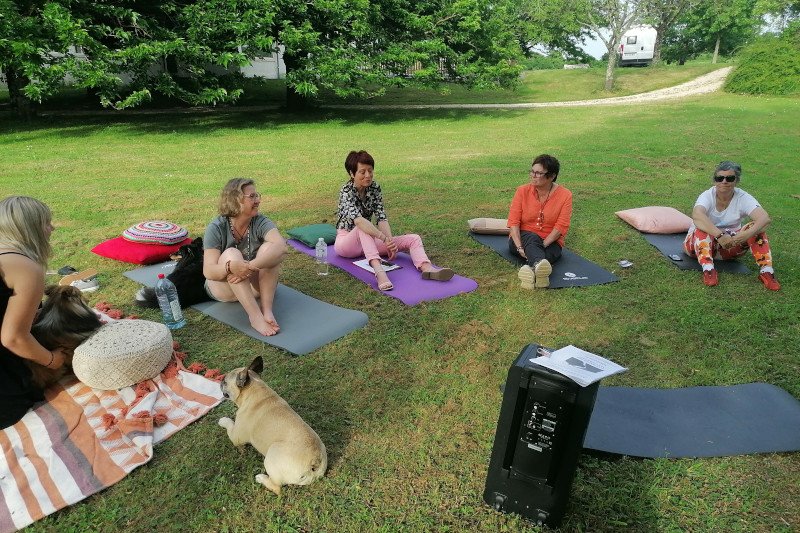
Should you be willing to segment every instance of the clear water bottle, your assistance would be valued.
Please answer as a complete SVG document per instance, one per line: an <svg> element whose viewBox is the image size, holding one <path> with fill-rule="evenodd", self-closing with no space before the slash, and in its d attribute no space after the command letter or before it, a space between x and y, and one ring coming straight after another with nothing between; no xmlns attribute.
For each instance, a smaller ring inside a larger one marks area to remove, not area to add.
<svg viewBox="0 0 800 533"><path fill-rule="evenodd" d="M319 238L319 239L316 245L316 266L318 275L327 275L328 273L327 249L327 245L323 238Z"/></svg>
<svg viewBox="0 0 800 533"><path fill-rule="evenodd" d="M178 329L186 324L185 318L183 317L182 310L175 285L161 273L158 276L158 280L155 286L155 291L160 308L162 312L164 324L171 329Z"/></svg>

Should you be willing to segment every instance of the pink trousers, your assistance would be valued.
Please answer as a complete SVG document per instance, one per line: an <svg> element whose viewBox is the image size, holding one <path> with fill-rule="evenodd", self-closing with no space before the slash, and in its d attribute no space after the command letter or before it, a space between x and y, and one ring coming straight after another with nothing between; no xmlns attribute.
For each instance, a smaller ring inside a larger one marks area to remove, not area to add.
<svg viewBox="0 0 800 533"><path fill-rule="evenodd" d="M357 227L350 231L342 229L337 230L337 235L334 246L335 251L340 257L353 258L365 256L367 260L380 259L381 255L386 256L388 251L384 242L364 232ZM392 237L398 247L398 251L408 251L414 265L418 270L423 263L430 261L424 250L421 239L418 235L413 234Z"/></svg>

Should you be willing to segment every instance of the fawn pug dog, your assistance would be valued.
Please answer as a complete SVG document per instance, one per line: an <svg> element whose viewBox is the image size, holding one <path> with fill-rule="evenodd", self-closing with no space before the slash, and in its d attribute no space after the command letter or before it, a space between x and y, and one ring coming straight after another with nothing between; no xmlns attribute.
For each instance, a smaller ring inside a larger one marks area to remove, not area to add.
<svg viewBox="0 0 800 533"><path fill-rule="evenodd" d="M57 369L52 369L30 361L26 361L32 373L34 383L43 389L52 385L69 372L72 351L100 327L102 323L97 313L87 305L80 290L72 286L49 285L45 289L46 298L37 314L30 331L40 344L51 351L60 346L66 349L68 357L63 366Z"/></svg>
<svg viewBox="0 0 800 533"><path fill-rule="evenodd" d="M230 439L235 446L241 446L249 442L263 455L266 474L255 475L255 480L277 495L283 485L307 485L323 476L327 467L327 456L325 446L315 431L272 389L260 377L263 367L262 357L258 356L246 367L236 369L227 374L221 384L222 394L238 406L235 421L227 417L221 418L218 423L225 428Z"/></svg>

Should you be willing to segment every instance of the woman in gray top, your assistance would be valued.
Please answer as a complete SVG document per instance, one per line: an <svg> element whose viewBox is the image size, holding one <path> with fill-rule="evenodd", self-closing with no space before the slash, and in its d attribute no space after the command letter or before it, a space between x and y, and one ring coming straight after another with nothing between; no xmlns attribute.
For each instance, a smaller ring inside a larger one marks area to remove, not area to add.
<svg viewBox="0 0 800 533"><path fill-rule="evenodd" d="M222 190L219 206L219 214L207 227L203 241L204 251L203 273L206 279L206 289L210 297L216 300L228 302L239 301L247 313L252 327L259 333L266 336L277 334L280 328L273 314L273 304L281 264L287 253L285 241L274 223L259 212L261 196L256 190L253 179L235 178L229 181Z"/></svg>

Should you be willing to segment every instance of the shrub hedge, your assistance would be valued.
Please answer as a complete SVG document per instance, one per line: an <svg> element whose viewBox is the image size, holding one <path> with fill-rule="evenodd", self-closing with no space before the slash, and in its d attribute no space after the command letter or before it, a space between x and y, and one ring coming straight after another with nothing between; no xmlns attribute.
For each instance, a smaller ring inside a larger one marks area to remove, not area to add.
<svg viewBox="0 0 800 533"><path fill-rule="evenodd" d="M725 85L725 90L730 93L747 94L780 95L795 95L800 94L800 39L780 39L776 37L766 37L742 50L739 59L739 65L728 79Z"/></svg>

